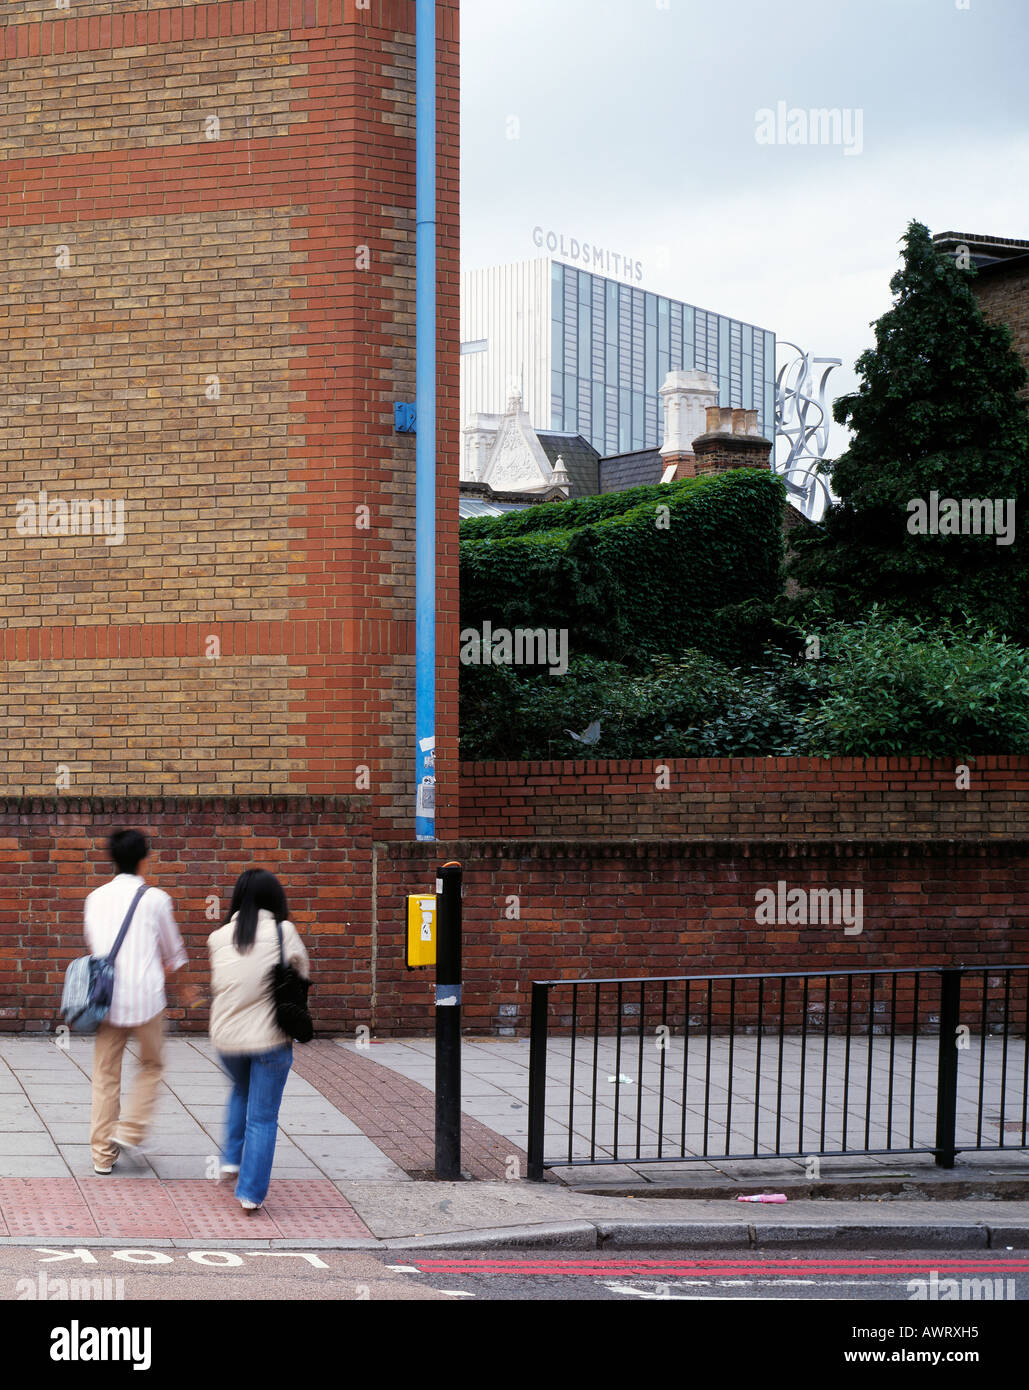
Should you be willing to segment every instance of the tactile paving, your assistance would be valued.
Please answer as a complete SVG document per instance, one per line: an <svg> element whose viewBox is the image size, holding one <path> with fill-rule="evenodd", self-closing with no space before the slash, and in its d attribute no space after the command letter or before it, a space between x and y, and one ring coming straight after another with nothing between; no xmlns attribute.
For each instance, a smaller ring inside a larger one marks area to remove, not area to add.
<svg viewBox="0 0 1029 1390"><path fill-rule="evenodd" d="M15 1237L95 1237L101 1234L75 1178L0 1178L0 1212L6 1225L8 1234Z"/></svg>
<svg viewBox="0 0 1029 1390"><path fill-rule="evenodd" d="M266 1210L285 1239L374 1239L373 1235L350 1204L329 1180L273 1180L266 1203Z"/></svg>
<svg viewBox="0 0 1029 1390"><path fill-rule="evenodd" d="M273 1180L265 1207L251 1214L242 1210L230 1184L203 1180L162 1180L145 1178L98 1178L0 1179L0 1236L47 1238L62 1237L179 1238L370 1240L375 1238L355 1210L330 1181L321 1179Z"/></svg>
<svg viewBox="0 0 1029 1390"><path fill-rule="evenodd" d="M239 1239L275 1238L279 1232L264 1208L252 1212L244 1212L233 1192L232 1182L218 1183L212 1180L171 1180L162 1184L186 1226L190 1237L221 1237Z"/></svg>
<svg viewBox="0 0 1029 1390"><path fill-rule="evenodd" d="M135 1237L187 1237L190 1232L162 1183L157 1179L96 1177L80 1179L79 1185L91 1214L102 1236Z"/></svg>

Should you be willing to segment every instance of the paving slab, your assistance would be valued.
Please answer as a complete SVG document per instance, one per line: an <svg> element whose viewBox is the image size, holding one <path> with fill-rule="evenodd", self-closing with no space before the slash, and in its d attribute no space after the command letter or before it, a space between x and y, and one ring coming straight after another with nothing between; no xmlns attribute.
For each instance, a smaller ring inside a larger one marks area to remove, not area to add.
<svg viewBox="0 0 1029 1390"><path fill-rule="evenodd" d="M155 1176L163 1180L212 1180L208 1162L199 1156L167 1155L154 1154L150 1157L145 1175L151 1177ZM273 1165L272 1178L300 1178L323 1179L327 1176L316 1164L304 1159L289 1158L283 1161L276 1156ZM213 1153L209 1157L217 1160L217 1154Z"/></svg>
<svg viewBox="0 0 1029 1390"><path fill-rule="evenodd" d="M89 1143L71 1143L59 1145L60 1154L67 1166L65 1171L69 1171L74 1177L94 1176L92 1153ZM135 1163L126 1158L121 1158L116 1166L115 1171L119 1179L123 1178L154 1177L153 1169L144 1161ZM34 1172L25 1172L19 1176L34 1177Z"/></svg>
<svg viewBox="0 0 1029 1390"><path fill-rule="evenodd" d="M358 1125L331 1107L326 1107L323 1111L298 1114L294 1110L283 1108L279 1121L281 1128L293 1136L306 1137L365 1137Z"/></svg>
<svg viewBox="0 0 1029 1390"><path fill-rule="evenodd" d="M294 1135L294 1143L328 1177L338 1179L357 1177L365 1174L376 1177L398 1178L407 1174L383 1154L372 1141L362 1136L314 1136L303 1138Z"/></svg>
<svg viewBox="0 0 1029 1390"><path fill-rule="evenodd" d="M32 1157L44 1155L54 1156L58 1154L57 1146L46 1130L30 1131L14 1131L2 1130L0 1134L0 1157Z"/></svg>
<svg viewBox="0 0 1029 1390"><path fill-rule="evenodd" d="M0 1178L55 1178L68 1176L70 1172L69 1166L58 1152L58 1156L48 1155L16 1156L12 1155L0 1155Z"/></svg>

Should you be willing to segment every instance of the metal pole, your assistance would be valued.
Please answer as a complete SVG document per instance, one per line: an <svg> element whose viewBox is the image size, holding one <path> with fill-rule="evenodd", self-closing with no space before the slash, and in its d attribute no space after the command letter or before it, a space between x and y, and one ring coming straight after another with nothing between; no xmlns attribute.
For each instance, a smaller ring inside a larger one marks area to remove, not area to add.
<svg viewBox="0 0 1029 1390"><path fill-rule="evenodd" d="M461 1178L461 997L462 977L461 864L451 860L437 870L437 950L435 1032L436 1049L435 1084L435 1174L438 1179L456 1180Z"/></svg>
<svg viewBox="0 0 1029 1390"><path fill-rule="evenodd" d="M528 1165L527 1178L531 1181L544 1181L545 1110L547 1045L547 1018L549 987L545 984L533 982L532 987L531 1004L528 1109Z"/></svg>
<svg viewBox="0 0 1029 1390"><path fill-rule="evenodd" d="M416 474L415 543L416 547L415 718L415 833L418 841L435 840L436 498L436 160L437 138L436 103L436 0L417 0L416 19Z"/></svg>
<svg viewBox="0 0 1029 1390"><path fill-rule="evenodd" d="M959 968L944 968L941 972L941 997L938 1065L936 1138L934 1152L936 1165L953 1169L956 1155L955 1140L958 1067L958 1044L957 1031L960 1019L960 987L963 970Z"/></svg>

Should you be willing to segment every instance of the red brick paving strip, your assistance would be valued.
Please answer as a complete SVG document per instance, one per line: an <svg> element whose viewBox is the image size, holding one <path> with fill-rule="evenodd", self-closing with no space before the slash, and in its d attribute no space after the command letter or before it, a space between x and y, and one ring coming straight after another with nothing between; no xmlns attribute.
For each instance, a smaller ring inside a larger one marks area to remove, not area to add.
<svg viewBox="0 0 1029 1390"><path fill-rule="evenodd" d="M273 1180L265 1207L252 1213L243 1212L233 1194L231 1184L202 1180L113 1179L103 1178L0 1179L0 1234L38 1239L61 1237L94 1238L99 1237L205 1239L276 1239L371 1240L375 1238L343 1196L328 1179Z"/></svg>
<svg viewBox="0 0 1029 1390"><path fill-rule="evenodd" d="M119 1178L111 1176L79 1179L78 1186L98 1229L106 1237L151 1237L186 1238L192 1233L177 1210L170 1193L161 1183L143 1178Z"/></svg>
<svg viewBox="0 0 1029 1390"><path fill-rule="evenodd" d="M278 1181L273 1178L264 1208L250 1213L243 1211L233 1194L232 1183L217 1184L208 1180L173 1180L163 1184L179 1214L195 1237L244 1239L281 1237L289 1239L319 1238L324 1239L352 1238L373 1239L371 1233L332 1183L325 1179L290 1180Z"/></svg>
<svg viewBox="0 0 1029 1390"><path fill-rule="evenodd" d="M76 1180L69 1178L0 1178L0 1208L10 1235L14 1237L95 1237L101 1234Z"/></svg>
<svg viewBox="0 0 1029 1390"><path fill-rule="evenodd" d="M372 1233L330 1180L294 1179L290 1180L273 1180L266 1202L266 1210L271 1218L290 1239L374 1239Z"/></svg>
<svg viewBox="0 0 1029 1390"><path fill-rule="evenodd" d="M435 1164L435 1099L433 1091L368 1058L330 1042L315 1042L294 1050L294 1070L359 1127L386 1156L411 1175L421 1179L433 1177ZM465 1114L462 1118L462 1168L478 1179L502 1179L507 1176L510 1157L518 1159L518 1176L525 1177L527 1154L513 1143Z"/></svg>

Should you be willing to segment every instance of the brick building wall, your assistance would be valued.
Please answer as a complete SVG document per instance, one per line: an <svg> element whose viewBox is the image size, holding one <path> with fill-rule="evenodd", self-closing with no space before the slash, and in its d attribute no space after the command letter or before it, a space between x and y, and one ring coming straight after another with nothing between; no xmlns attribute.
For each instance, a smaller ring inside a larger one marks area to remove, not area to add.
<svg viewBox="0 0 1029 1390"><path fill-rule="evenodd" d="M1005 323L1011 330L1013 347L1029 373L1029 265L1026 257L1020 257L1010 265L1002 262L990 267L988 273L979 275L971 282L974 292L985 317L992 321ZM1023 389L1023 394L1029 396L1029 382Z"/></svg>
<svg viewBox="0 0 1029 1390"><path fill-rule="evenodd" d="M957 761L920 758L764 758L482 763L461 765L462 833L487 838L673 838L818 839L841 836L873 839L928 839L946 837L972 842L1029 835L1029 757L995 757L970 760L966 788Z"/></svg>
<svg viewBox="0 0 1029 1390"><path fill-rule="evenodd" d="M73 11L11 0L0 22L5 81L0 95L6 390L0 436L0 735L3 795L369 794L380 836L410 834L413 815L414 438L393 433L393 401L414 399L414 0L230 0L217 4L76 4ZM446 783L456 767L456 616L458 253L457 0L439 0L439 458L437 545L440 581L437 765L446 832ZM105 502L113 538L76 524L60 509Z"/></svg>

